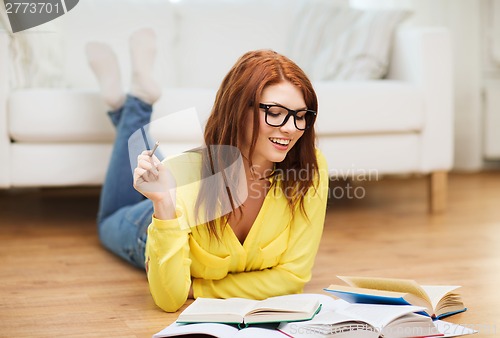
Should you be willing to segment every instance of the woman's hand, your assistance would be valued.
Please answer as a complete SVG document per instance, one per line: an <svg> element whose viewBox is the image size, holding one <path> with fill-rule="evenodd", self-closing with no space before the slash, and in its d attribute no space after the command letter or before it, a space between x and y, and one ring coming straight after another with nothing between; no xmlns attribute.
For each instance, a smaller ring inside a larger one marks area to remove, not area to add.
<svg viewBox="0 0 500 338"><path fill-rule="evenodd" d="M136 190L152 201L155 207L155 217L162 219L169 219L174 218L175 212L175 190L176 186L175 179L165 165L163 165L155 155L150 156L150 151L145 149L138 157L138 163L133 175L133 185Z"/></svg>

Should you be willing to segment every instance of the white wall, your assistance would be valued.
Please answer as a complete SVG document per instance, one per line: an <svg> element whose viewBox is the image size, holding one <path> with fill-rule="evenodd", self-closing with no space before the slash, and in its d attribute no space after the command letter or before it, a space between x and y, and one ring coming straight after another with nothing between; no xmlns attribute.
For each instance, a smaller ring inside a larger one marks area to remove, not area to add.
<svg viewBox="0 0 500 338"><path fill-rule="evenodd" d="M484 130L483 137L483 153L485 158L496 162L487 162L489 169L493 163L497 169L500 167L500 69L500 0L481 0L481 6L482 30L481 35L482 53L483 85L483 105L484 117L483 126Z"/></svg>
<svg viewBox="0 0 500 338"><path fill-rule="evenodd" d="M454 53L455 135L455 161L454 166L455 170L472 171L483 168L483 132L482 103L481 99L482 83L481 54L481 1L474 0L351 0L351 5L363 8L371 7L392 8L408 8L414 11L413 16L407 21L405 25L416 25L445 26L451 30Z"/></svg>
<svg viewBox="0 0 500 338"><path fill-rule="evenodd" d="M480 16L480 2L476 0L415 0L416 8L415 24L424 25L443 25L450 28L452 35L452 42L454 51L455 137L455 170L477 170L482 168L483 162L483 151L482 146L483 134L481 90L482 86L481 61L480 55L481 45L480 33L481 29Z"/></svg>

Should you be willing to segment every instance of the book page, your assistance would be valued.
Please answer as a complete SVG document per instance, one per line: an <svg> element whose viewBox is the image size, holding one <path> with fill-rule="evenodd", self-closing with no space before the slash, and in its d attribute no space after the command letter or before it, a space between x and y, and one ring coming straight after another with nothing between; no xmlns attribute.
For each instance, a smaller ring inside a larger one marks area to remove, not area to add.
<svg viewBox="0 0 500 338"><path fill-rule="evenodd" d="M439 302L446 294L460 287L461 286L453 286L431 285L423 285L422 287L428 295L432 305L433 309L436 310Z"/></svg>
<svg viewBox="0 0 500 338"><path fill-rule="evenodd" d="M478 332L478 331L467 327L452 323L447 322L440 320L435 320L434 323L440 333L444 335L440 337L455 337L465 335L474 334Z"/></svg>
<svg viewBox="0 0 500 338"><path fill-rule="evenodd" d="M374 327L378 329L383 328L398 318L408 314L425 310L425 308L416 306L404 305L395 306L391 305L363 304L352 304L342 309L340 313L347 316L351 316L354 318L361 319ZM422 317L422 319L428 319L428 317Z"/></svg>
<svg viewBox="0 0 500 338"><path fill-rule="evenodd" d="M423 310L423 307L407 305L400 305L396 306L392 305L366 304L352 304L340 299L334 301L331 307L323 308L320 311L313 319L296 323L294 324L321 325L331 325L345 323L365 323L374 328L380 328L385 326L389 323L402 316ZM294 323L282 323L281 327L288 327ZM423 319L430 320L430 318L422 316Z"/></svg>
<svg viewBox="0 0 500 338"><path fill-rule="evenodd" d="M256 327L249 327L238 331L235 335L230 337L243 338L288 338L291 337L281 332L276 329L271 329Z"/></svg>
<svg viewBox="0 0 500 338"><path fill-rule="evenodd" d="M235 336L238 332L238 329L236 327L228 325L216 323L205 323L185 324L173 323L157 333L152 336L152 338L156 338L177 337L181 335L194 334L203 334L210 335L214 337L226 337L230 338Z"/></svg>
<svg viewBox="0 0 500 338"><path fill-rule="evenodd" d="M386 327L383 323L390 322L399 315L404 316L411 316L413 320L415 316L419 319L427 320L429 325L433 326L429 317L415 315L410 311L420 309L419 307L407 306L367 305L364 304L354 305L339 299L330 304L324 308L311 320L305 321L285 323L281 323L278 329L296 338L318 338L325 337L348 338L354 337L359 338L378 338L381 330ZM387 312L381 311L382 307L390 310ZM423 325L414 323L420 328ZM398 312L397 315L390 311Z"/></svg>
<svg viewBox="0 0 500 338"><path fill-rule="evenodd" d="M278 329L294 337L299 337L301 332L310 337L315 337L323 335L325 336L333 332L338 333L360 326L368 325L370 331L375 333L375 328L355 316L351 314L346 314L335 311L325 311L321 310L313 319L305 321L293 322L284 322L279 325ZM378 333L374 335L378 338Z"/></svg>
<svg viewBox="0 0 500 338"><path fill-rule="evenodd" d="M247 313L247 315L254 314L261 312L273 312L271 313L282 312L288 313L292 312L309 313L314 313L317 309L319 304L317 299L313 298L305 298L299 299L295 297L289 295L273 297L257 302L251 311Z"/></svg>
<svg viewBox="0 0 500 338"><path fill-rule="evenodd" d="M240 330L234 326L217 323L206 323L184 324L174 323L152 336L152 338L158 338L177 337L187 335L205 335L212 336L216 338L253 338L257 337L276 338L285 338L290 337L274 328L258 327L250 327Z"/></svg>
<svg viewBox="0 0 500 338"><path fill-rule="evenodd" d="M177 321L180 322L206 321L221 322L241 322L245 314L253 308L258 301L240 298L220 299L198 298L179 315Z"/></svg>
<svg viewBox="0 0 500 338"><path fill-rule="evenodd" d="M396 331L400 324L404 327L410 326L412 328L430 328L435 329L430 318L414 314L413 312L422 310L422 307L361 304L351 304L342 300L335 300L334 304L327 310L322 309L313 319L306 321L286 323L281 323L278 329L294 337L299 338L305 337L309 338L330 336L341 337L378 337L381 330L386 329L388 324L397 322L399 324L392 329Z"/></svg>
<svg viewBox="0 0 500 338"><path fill-rule="evenodd" d="M337 300L331 296L326 294L308 293L302 293L300 294L291 294L284 296L271 297L277 299L275 298L285 297L291 300L296 300L300 302L308 302L312 300L316 301L322 305L322 311L326 309L330 309L337 308L338 304Z"/></svg>
<svg viewBox="0 0 500 338"><path fill-rule="evenodd" d="M381 290L410 293L414 295L425 300L431 305L431 301L424 290L416 281L407 279L374 278L368 277L360 277L340 276L336 276L340 279L352 286L363 288L367 288Z"/></svg>

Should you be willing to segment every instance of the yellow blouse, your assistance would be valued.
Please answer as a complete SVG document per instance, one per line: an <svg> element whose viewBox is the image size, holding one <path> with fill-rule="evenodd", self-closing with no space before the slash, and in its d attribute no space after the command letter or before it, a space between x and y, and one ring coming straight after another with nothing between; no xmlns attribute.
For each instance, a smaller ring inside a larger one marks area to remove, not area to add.
<svg viewBox="0 0 500 338"><path fill-rule="evenodd" d="M326 209L329 177L325 157L317 150L319 177L315 177L314 185L308 191L304 199L304 205L307 217L298 208L293 219L286 198L279 188L271 189L267 194L260 210L243 244L241 244L229 225L225 227L220 241L209 237L207 229L204 225L191 227L196 224L193 212L199 186L200 156L190 156L176 165L183 169L186 182L193 182L179 187L176 194L176 210L177 218L170 220L159 220L153 216L151 224L148 229L148 237L146 245L146 268L150 291L156 304L166 312L175 312L185 303L192 282L195 297L225 298L236 297L259 299L286 294L302 292L304 285L311 279L311 272L322 234ZM186 167L194 168L193 177L187 178L185 171Z"/></svg>

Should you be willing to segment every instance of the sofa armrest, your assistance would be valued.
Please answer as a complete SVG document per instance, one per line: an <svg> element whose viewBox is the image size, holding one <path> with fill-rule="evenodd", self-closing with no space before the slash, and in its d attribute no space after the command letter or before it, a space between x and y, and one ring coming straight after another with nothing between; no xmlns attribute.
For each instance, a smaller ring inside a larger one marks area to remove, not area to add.
<svg viewBox="0 0 500 338"><path fill-rule="evenodd" d="M7 128L8 128L7 111L7 100L9 89L9 34L5 31L0 30L0 74L2 74L0 77L0 188L6 188L10 186L10 140Z"/></svg>
<svg viewBox="0 0 500 338"><path fill-rule="evenodd" d="M446 28L412 28L398 31L395 38L388 77L390 79L406 81L413 83L422 90L425 101L425 123L422 133L421 172L431 172L445 170L450 170L453 164L453 126L454 120L453 115L453 97L452 52L450 33Z"/></svg>

